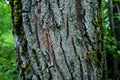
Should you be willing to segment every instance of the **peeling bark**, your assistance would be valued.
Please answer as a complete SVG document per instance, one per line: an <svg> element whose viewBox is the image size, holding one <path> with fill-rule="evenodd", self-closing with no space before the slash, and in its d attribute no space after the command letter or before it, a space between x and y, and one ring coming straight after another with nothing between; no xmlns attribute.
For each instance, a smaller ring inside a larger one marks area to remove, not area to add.
<svg viewBox="0 0 120 80"><path fill-rule="evenodd" d="M19 28L20 26L22 30L20 30L20 35L19 35L15 32L14 31L14 36L16 43L16 48L17 66L20 77L21 80L99 80L102 75L99 70L100 70L98 66L96 64L95 60L98 57L94 55L97 54L96 48L97 50L98 48L96 42L95 43L96 38L95 27L92 23L93 18L97 16L97 11L99 11L95 8L98 7L97 2L96 0L95 1L91 0L38 0L20 0L18 4L14 4L13 9L12 7L13 12L13 16L14 16L15 10L15 6L23 4L20 8L22 9L21 16L22 14L22 20L20 19L17 23L21 21L20 25L12 25L14 26L13 30L18 27ZM15 23L14 20L15 16L13 19L13 24ZM14 0L13 2L17 1L18 0Z"/></svg>

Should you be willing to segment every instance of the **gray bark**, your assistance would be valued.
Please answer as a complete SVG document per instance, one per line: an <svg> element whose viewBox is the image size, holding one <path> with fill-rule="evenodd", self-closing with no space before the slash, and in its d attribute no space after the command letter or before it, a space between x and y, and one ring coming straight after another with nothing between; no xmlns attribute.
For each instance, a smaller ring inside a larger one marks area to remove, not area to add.
<svg viewBox="0 0 120 80"><path fill-rule="evenodd" d="M99 33L100 28L92 24L92 20L95 19L97 20L98 6L98 4L96 0L17 0L19 1L15 0L10 4L12 5L13 30L16 46L15 45L16 53L16 59L18 71L20 75L20 79L23 80L97 80L102 79L103 75L102 75L104 68L102 63L103 61L102 56L102 50L100 44L97 45L98 41L96 35L96 31L98 31ZM101 54L97 54L99 50L101 50ZM15 18L18 17L18 19Z"/></svg>

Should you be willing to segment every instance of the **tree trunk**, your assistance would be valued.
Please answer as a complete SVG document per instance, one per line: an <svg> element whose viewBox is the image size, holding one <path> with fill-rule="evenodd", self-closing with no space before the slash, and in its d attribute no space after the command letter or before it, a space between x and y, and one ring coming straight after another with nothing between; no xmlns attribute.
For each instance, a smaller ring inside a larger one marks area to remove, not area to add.
<svg viewBox="0 0 120 80"><path fill-rule="evenodd" d="M23 80L106 80L106 75L104 74L106 69L105 60L103 52L104 51L103 40L102 27L102 23L100 17L100 1L94 0L11 0L10 4L11 4L12 11L13 27L13 32L16 45L15 48L16 52L16 56L17 68L20 75L20 79Z"/></svg>
<svg viewBox="0 0 120 80"><path fill-rule="evenodd" d="M114 28L115 36L114 36L117 42L116 41L117 50L119 50L120 52L120 36L119 38L120 32L120 25L119 21L120 23L120 19L116 18L114 18ZM119 75L120 71L120 67L119 69L120 63L120 57L118 53L117 53L113 55L115 56L114 57L116 62L114 62L115 67L113 68L114 70L114 79L118 80L120 79L120 73ZM113 3L114 7L113 8L114 12L113 13L115 17L117 12L119 14L116 16L120 16L120 2L113 2L114 4ZM117 78L118 79L116 79L116 78Z"/></svg>
<svg viewBox="0 0 120 80"><path fill-rule="evenodd" d="M111 77L110 78L116 79L114 80L119 80L120 78L120 76L119 71L120 73L119 64L120 66L119 53L118 55L117 51L120 50L120 42L119 44L120 40L120 36L119 38L120 32L120 26L119 28L120 24L120 22L119 24L120 20L119 21L118 17L120 14L120 2L110 0L109 3L109 12L110 10L109 14L110 13L109 17L110 21L110 26L111 36L115 38L116 39L116 43L115 41L114 44L111 45L115 45L117 47L114 52L114 54L112 51L112 55L109 55L112 57L108 57L107 61L108 59L108 65L108 66L112 64L113 66L108 67L108 71L109 70L113 71L109 74L107 74ZM111 61L109 61L110 60L111 58Z"/></svg>

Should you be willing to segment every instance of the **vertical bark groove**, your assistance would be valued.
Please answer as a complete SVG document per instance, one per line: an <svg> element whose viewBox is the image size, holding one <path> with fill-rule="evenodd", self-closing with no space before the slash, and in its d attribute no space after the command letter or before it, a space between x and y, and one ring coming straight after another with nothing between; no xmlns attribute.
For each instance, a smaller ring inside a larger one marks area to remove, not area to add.
<svg viewBox="0 0 120 80"><path fill-rule="evenodd" d="M71 79L74 80L72 71L71 70L69 66L68 62L66 58L65 52L62 46L62 38L60 33L60 46L62 50L62 53L64 57L65 62L67 66L69 72L71 76Z"/></svg>
<svg viewBox="0 0 120 80"><path fill-rule="evenodd" d="M83 76L84 78L83 74L83 70L80 57L77 53L75 45L73 38L72 36L72 41L71 39L73 47L75 54L79 61L80 69L80 74L81 80L84 80Z"/></svg>

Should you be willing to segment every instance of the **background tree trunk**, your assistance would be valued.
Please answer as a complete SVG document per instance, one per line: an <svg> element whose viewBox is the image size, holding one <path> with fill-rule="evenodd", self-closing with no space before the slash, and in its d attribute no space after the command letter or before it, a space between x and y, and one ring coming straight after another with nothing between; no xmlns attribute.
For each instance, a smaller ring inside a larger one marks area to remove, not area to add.
<svg viewBox="0 0 120 80"><path fill-rule="evenodd" d="M120 36L119 38L120 32L120 22L119 24L120 20L120 19L116 18L114 18L114 28L115 36L114 36L117 42L116 43L117 48L120 52ZM113 70L114 72L114 79L118 80L120 79L120 73L119 75L120 71L119 67L120 65L120 57L118 53L116 53L116 55L115 53L113 57L116 59L116 62L113 62L115 66L113 69L115 70ZM113 8L114 12L113 13L114 16L120 16L120 2L113 2L114 7ZM117 78L118 79L116 79L116 78Z"/></svg>
<svg viewBox="0 0 120 80"><path fill-rule="evenodd" d="M16 52L16 56L17 68L20 75L20 79L23 80L106 80L106 75L104 74L106 69L105 60L104 54L103 35L101 32L103 31L101 19L100 6L101 3L96 0L42 0L11 0L10 4L11 4L12 11L13 27L13 32L16 45L15 48Z"/></svg>
<svg viewBox="0 0 120 80"><path fill-rule="evenodd" d="M117 51L120 50L120 42L119 44L120 40L120 36L119 38L120 32L120 27L119 29L120 24L119 21L120 21L118 17L119 15L120 17L120 2L118 1L114 1L110 0L109 3L109 11L110 15L109 16L110 24L110 28L111 36L115 38L116 40L117 41L110 45L115 45L116 47L115 52L114 50L114 54L112 51L110 55L110 53L106 56L108 56L107 60L109 61L107 61L108 67L108 71L112 71L107 75L112 79L119 80L120 78L120 74L119 76L120 71L119 66L120 64L119 55ZM111 66L112 65L114 66Z"/></svg>

